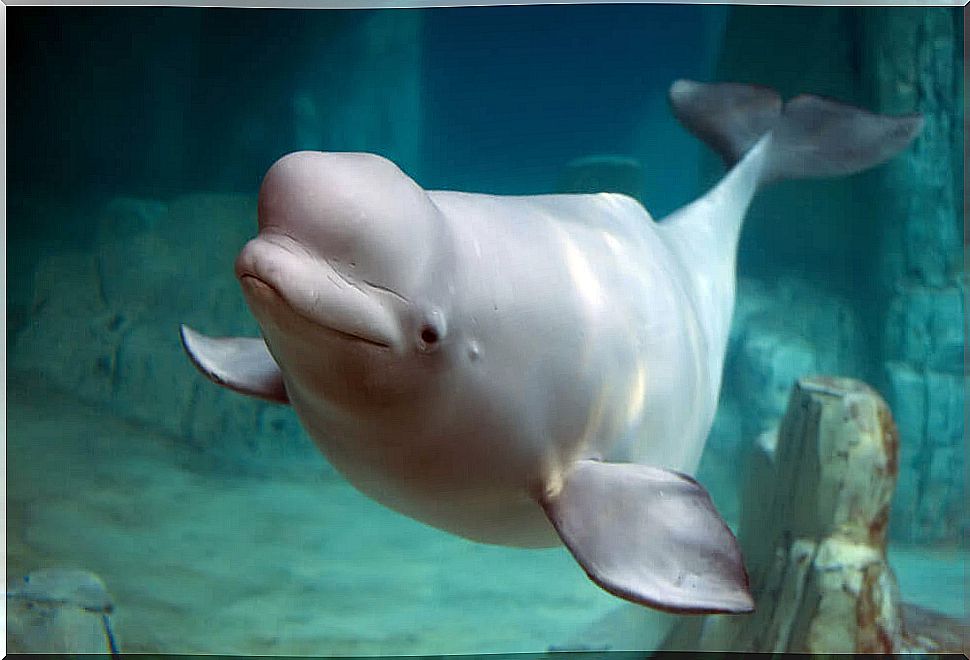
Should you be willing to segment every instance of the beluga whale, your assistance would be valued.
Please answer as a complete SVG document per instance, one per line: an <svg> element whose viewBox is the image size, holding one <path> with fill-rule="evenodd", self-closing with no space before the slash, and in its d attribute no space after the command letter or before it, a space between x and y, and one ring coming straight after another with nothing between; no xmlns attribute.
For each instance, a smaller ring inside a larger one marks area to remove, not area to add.
<svg viewBox="0 0 970 660"><path fill-rule="evenodd" d="M668 90L673 112L683 125L724 157L729 171L709 192L658 222L634 198L613 193L506 196L425 190L388 159L369 153L298 152L284 156L267 171L258 196L258 234L239 253L234 269L262 337L209 337L182 325L182 343L192 361L210 380L235 391L292 406L302 425L337 471L363 493L397 512L473 541L521 547L565 546L594 582L617 597L673 613L745 613L754 608L738 543L694 474L715 416L734 302L737 244L745 213L757 189L779 179L845 176L878 165L907 147L922 128L920 115L884 116L808 94L784 102L775 91L761 86L679 80Z"/></svg>

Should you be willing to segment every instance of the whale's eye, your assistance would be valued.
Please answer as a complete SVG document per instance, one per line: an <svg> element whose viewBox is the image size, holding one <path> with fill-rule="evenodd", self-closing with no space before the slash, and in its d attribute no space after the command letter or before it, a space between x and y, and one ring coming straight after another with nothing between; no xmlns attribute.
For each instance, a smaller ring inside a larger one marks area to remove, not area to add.
<svg viewBox="0 0 970 660"><path fill-rule="evenodd" d="M421 339L426 345L430 346L436 344L439 339L439 335L437 329L430 325L426 325L421 330Z"/></svg>
<svg viewBox="0 0 970 660"><path fill-rule="evenodd" d="M423 352L431 352L437 349L443 342L446 336L446 325L445 320L441 312L437 310L430 310L422 320L417 332L417 348Z"/></svg>

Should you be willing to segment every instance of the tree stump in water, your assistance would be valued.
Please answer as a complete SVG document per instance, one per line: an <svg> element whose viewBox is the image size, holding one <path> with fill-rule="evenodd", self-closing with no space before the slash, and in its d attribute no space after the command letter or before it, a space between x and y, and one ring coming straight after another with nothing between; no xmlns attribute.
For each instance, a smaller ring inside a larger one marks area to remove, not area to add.
<svg viewBox="0 0 970 660"><path fill-rule="evenodd" d="M898 444L896 428L887 405L875 391L856 380L816 377L801 379L794 388L779 430L761 435L752 454L744 488L739 536L756 602L756 612L745 616L715 616L683 620L668 640L669 647L719 651L826 653L894 653L902 649L902 624L897 583L885 557L885 536L892 494L896 483Z"/></svg>

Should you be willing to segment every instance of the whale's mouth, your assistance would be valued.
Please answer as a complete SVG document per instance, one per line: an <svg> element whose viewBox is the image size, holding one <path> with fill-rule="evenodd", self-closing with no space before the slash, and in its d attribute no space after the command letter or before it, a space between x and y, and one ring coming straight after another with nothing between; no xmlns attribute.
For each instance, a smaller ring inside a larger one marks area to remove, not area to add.
<svg viewBox="0 0 970 660"><path fill-rule="evenodd" d="M265 301L270 308L283 309L289 314L316 329L320 329L333 336L350 341L357 342L384 349L391 349L391 343L383 338L376 336L365 336L363 332L343 329L314 318L303 312L295 306L273 285L255 273L243 271L238 274L239 281L247 293L249 298L255 301Z"/></svg>

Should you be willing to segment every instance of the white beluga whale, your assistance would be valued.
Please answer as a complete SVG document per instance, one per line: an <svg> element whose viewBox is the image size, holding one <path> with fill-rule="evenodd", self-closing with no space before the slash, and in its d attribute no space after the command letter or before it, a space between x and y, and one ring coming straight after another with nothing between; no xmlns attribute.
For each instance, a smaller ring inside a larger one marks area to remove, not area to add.
<svg viewBox="0 0 970 660"><path fill-rule="evenodd" d="M425 190L389 161L373 154L300 152L283 157L267 172L259 192L258 235L239 254L235 270L263 338L208 337L182 326L183 344L196 366L214 382L246 394L290 404L326 458L357 489L394 510L467 539L510 546L545 547L563 543L594 582L619 597L665 611L684 613L742 613L754 608L738 543L703 489L693 478L715 414L735 294L736 248L744 214L758 187L776 179L844 175L878 165L906 147L922 128L920 116L885 117L810 95L784 102L769 88L677 81L669 92L675 116L725 158L731 170L710 192L657 223L635 199L619 194L504 196Z"/></svg>

